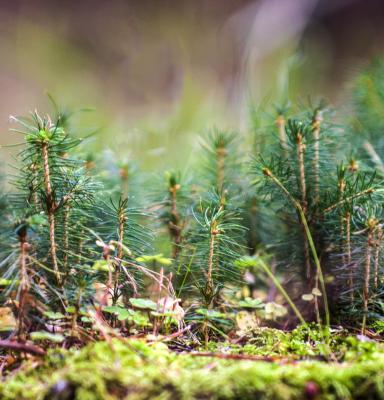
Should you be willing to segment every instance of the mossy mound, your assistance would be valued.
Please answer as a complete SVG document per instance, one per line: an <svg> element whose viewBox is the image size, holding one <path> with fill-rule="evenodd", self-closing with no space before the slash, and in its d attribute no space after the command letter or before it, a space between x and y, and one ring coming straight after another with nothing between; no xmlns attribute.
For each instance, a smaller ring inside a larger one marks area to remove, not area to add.
<svg viewBox="0 0 384 400"><path fill-rule="evenodd" d="M272 362L236 360L225 360L207 357L198 357L170 352L164 344L149 345L139 341L122 341L115 339L111 343L101 342L91 344L79 351L52 350L48 356L36 367L36 360L31 360L25 363L21 370L5 379L0 386L0 398L5 399L55 399L59 400L76 399L86 400L101 399L242 399L356 399L384 399L384 354L378 346L375 351L355 353L355 361L333 362L312 361Z"/></svg>

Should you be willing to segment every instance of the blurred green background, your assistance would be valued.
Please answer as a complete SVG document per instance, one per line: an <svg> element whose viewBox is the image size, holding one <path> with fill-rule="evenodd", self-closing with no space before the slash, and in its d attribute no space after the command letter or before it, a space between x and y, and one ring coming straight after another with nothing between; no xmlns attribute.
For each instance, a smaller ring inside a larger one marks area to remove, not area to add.
<svg viewBox="0 0 384 400"><path fill-rule="evenodd" d="M246 131L248 126L248 109L251 102L279 101L287 91L292 100L323 95L336 105L344 104L347 83L371 58L382 53L384 45L384 2L380 0L146 0L137 1L99 0L70 1L48 0L15 0L0 2L0 46L1 52L0 75L0 128L2 145L19 141L18 137L9 132L9 114L23 115L36 108L44 112L51 110L46 90L60 103L70 108L92 107L96 111L81 114L77 117L82 125L100 130L91 145L94 152L107 146L123 157L133 158L146 169L160 168L170 164L182 168L186 166L195 149L196 137L207 127L214 125Z"/></svg>

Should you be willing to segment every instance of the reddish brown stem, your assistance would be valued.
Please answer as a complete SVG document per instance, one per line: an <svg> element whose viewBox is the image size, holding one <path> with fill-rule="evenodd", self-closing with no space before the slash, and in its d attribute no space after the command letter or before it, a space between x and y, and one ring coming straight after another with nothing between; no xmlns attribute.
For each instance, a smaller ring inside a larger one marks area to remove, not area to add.
<svg viewBox="0 0 384 400"><path fill-rule="evenodd" d="M46 354L45 350L41 348L31 344L15 342L7 340L0 340L0 348L4 348L12 350L17 351L23 352L36 355L43 356Z"/></svg>
<svg viewBox="0 0 384 400"><path fill-rule="evenodd" d="M217 358L222 359L237 360L241 360L258 361L275 362L276 358L265 356L257 356L238 354L229 354L219 353L201 352L197 352L195 353L186 353L189 355L196 357L200 357Z"/></svg>
<svg viewBox="0 0 384 400"><path fill-rule="evenodd" d="M63 257L63 261L64 271L66 275L69 273L68 265L68 261L69 241L69 235L68 231L69 227L69 213L70 209L68 203L64 206L64 210L63 233L64 250Z"/></svg>
<svg viewBox="0 0 384 400"><path fill-rule="evenodd" d="M362 334L365 334L366 323L368 311L369 297L370 272L371 262L372 249L373 241L373 229L369 227L366 246L366 251L364 269L364 273L363 296L363 309L364 313L362 325Z"/></svg>
<svg viewBox="0 0 384 400"><path fill-rule="evenodd" d="M381 243L383 236L383 234L382 227L379 225L376 230L375 246L374 263L374 286L376 290L378 288L378 284L379 276L378 278L379 272L379 263L381 247Z"/></svg>
<svg viewBox="0 0 384 400"><path fill-rule="evenodd" d="M347 212L345 217L346 221L346 242L347 262L349 270L349 280L350 298L351 304L353 303L354 299L354 291L353 284L354 286L353 273L353 268L351 264L352 260L351 251L351 216L349 212Z"/></svg>
<svg viewBox="0 0 384 400"><path fill-rule="evenodd" d="M26 229L19 235L20 251L20 272L19 270L20 284L18 318L18 327L17 331L19 340L25 340L24 332L25 308L25 298L29 290L29 279L27 269L27 256L30 245L27 242L27 238Z"/></svg>
<svg viewBox="0 0 384 400"><path fill-rule="evenodd" d="M177 208L177 191L180 186L178 185L174 185L169 188L171 195L171 219L169 222L169 230L173 241L172 256L173 259L176 259L179 253L181 240L182 238L181 234L182 232L182 228L179 214Z"/></svg>
<svg viewBox="0 0 384 400"><path fill-rule="evenodd" d="M287 157L288 153L288 148L286 140L285 125L285 119L283 115L279 115L276 121L276 125L278 129L279 139L280 145L283 151L284 156Z"/></svg>
<svg viewBox="0 0 384 400"><path fill-rule="evenodd" d="M221 193L223 189L225 174L225 159L226 153L227 155L226 148L223 146L219 146L217 149L217 155L216 153L217 161L217 189L219 193Z"/></svg>
<svg viewBox="0 0 384 400"><path fill-rule="evenodd" d="M305 169L304 156L305 146L303 142L303 138L301 133L299 132L296 137L297 151L297 155L299 171L299 179L301 198L301 204L304 215L308 214L307 213L307 193L306 184ZM303 236L304 244L303 242L304 255L306 270L306 275L309 282L311 275L311 270L310 253L308 240L303 227Z"/></svg>
<svg viewBox="0 0 384 400"><path fill-rule="evenodd" d="M57 248L55 236L55 216L54 214L56 207L55 199L54 198L51 184L50 171L48 149L48 143L44 142L42 145L42 152L44 175L44 180L46 199L47 210L49 226L50 248L54 272L56 277L57 282L60 287L62 286L62 281L59 270L57 256Z"/></svg>
<svg viewBox="0 0 384 400"><path fill-rule="evenodd" d="M122 259L123 257L123 249L124 231L126 218L124 210L120 210L119 213L118 217L119 229L119 238L118 249L118 253L117 255L119 259Z"/></svg>
<svg viewBox="0 0 384 400"><path fill-rule="evenodd" d="M214 257L215 239L216 233L215 233L211 231L209 249L208 261L207 280L207 285L210 290L213 290L213 281L212 274L213 276Z"/></svg>
<svg viewBox="0 0 384 400"><path fill-rule="evenodd" d="M317 110L314 117L312 124L313 131L314 145L314 159L313 161L315 174L314 175L314 182L315 186L314 191L314 199L316 205L319 201L320 191L320 159L319 155L320 143L320 128L322 120L322 115L320 110Z"/></svg>

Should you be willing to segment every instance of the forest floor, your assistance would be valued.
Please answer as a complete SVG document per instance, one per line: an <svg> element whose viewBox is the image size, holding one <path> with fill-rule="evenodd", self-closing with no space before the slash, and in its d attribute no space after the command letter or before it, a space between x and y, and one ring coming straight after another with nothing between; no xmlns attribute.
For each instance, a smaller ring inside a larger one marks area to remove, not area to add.
<svg viewBox="0 0 384 400"><path fill-rule="evenodd" d="M137 339L117 338L91 343L79 349L73 347L68 350L53 348L43 357L29 356L20 364L16 363L14 368L9 368L0 386L0 399L56 399L60 400L79 399L83 400L106 399L276 399L384 399L384 344L365 336L353 335L340 329L332 330L326 345L320 331L298 328L291 332L284 332L276 329L260 328L231 342L211 342L206 350L190 346L187 337L165 342L155 338Z"/></svg>

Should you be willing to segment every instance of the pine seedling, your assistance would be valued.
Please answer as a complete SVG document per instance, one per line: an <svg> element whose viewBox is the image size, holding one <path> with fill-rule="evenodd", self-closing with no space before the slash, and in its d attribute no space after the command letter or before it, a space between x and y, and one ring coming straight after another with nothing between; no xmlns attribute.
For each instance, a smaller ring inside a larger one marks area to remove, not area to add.
<svg viewBox="0 0 384 400"><path fill-rule="evenodd" d="M259 107L251 106L249 111L250 119L250 129L253 140L252 153L257 155L261 153L265 155L272 153L276 153L283 157L287 157L289 148L285 129L287 120L291 110L291 106L288 102L284 102L276 105L271 110L269 105L262 103Z"/></svg>
<svg viewBox="0 0 384 400"><path fill-rule="evenodd" d="M275 179L272 179L266 174L267 180L258 178L256 182L259 189L258 193L264 194L267 204L280 211L278 220L280 227L270 237L271 245L278 249L276 256L279 263L287 264L291 266L301 266L297 276L304 282L306 290L324 295L325 287L320 281L319 270L316 259L322 260L321 275L325 269L330 272L328 231L324 224L324 210L328 207L327 198L330 194L339 196L337 185L333 186L333 176L335 168L335 159L340 153L341 142L337 128L324 119L325 106L321 101L318 106L314 107L303 120L290 119L286 122L285 131L287 140L289 157L279 151L271 155L268 161L262 157L256 164L258 172L268 170ZM318 305L319 297L315 296L315 308L318 322L320 313ZM313 243L311 244L306 226L307 225ZM293 209L287 206L296 205ZM324 303L324 310L327 314L326 307ZM313 244L315 252L311 250ZM335 223L339 226L339 220Z"/></svg>
<svg viewBox="0 0 384 400"><path fill-rule="evenodd" d="M264 104L257 106L251 103L249 110L249 129L251 133L252 141L252 152L256 154L260 153L269 148L270 142L271 142L270 138L269 131L266 127L264 121L265 115ZM269 121L275 130L275 121Z"/></svg>
<svg viewBox="0 0 384 400"><path fill-rule="evenodd" d="M172 239L173 248L172 253L172 258L176 259L178 255L182 238L183 222L181 218L180 213L178 209L178 192L181 188L179 174L173 173L171 172L167 174L168 182L169 194L170 196L169 201L170 209L168 221L168 227L170 235Z"/></svg>
<svg viewBox="0 0 384 400"><path fill-rule="evenodd" d="M383 213L382 207L368 204L363 207L360 207L355 216L355 222L358 227L364 228L354 234L362 236L362 246L363 250L360 275L362 283L361 297L362 297L363 308L362 333L365 334L366 325L369 312L369 305L373 287L374 287L375 278L379 272L379 261L382 235Z"/></svg>
<svg viewBox="0 0 384 400"><path fill-rule="evenodd" d="M30 244L28 243L27 232L27 226L23 224L24 225L19 226L16 232L18 237L19 245L19 281L18 296L19 300L18 311L18 333L19 339L23 339L24 331L24 322L25 317L24 312L25 302L25 298L28 293L30 285L30 279L28 273L28 255L30 248Z"/></svg>
<svg viewBox="0 0 384 400"><path fill-rule="evenodd" d="M380 201L380 184L377 180L375 174L358 170L358 163L352 158L347 165L342 164L337 167L337 181L332 185L338 189L329 191L329 198L325 200L323 212L323 221L327 226L328 235L337 243L339 243L339 257L336 257L338 264L341 260L341 270L348 270L348 275L346 280L348 284L346 290L349 294L351 305L354 301L354 263L352 258L353 248L353 239L352 234L353 226L353 220L358 209L365 204L372 204L376 201ZM343 274L340 281L345 282Z"/></svg>
<svg viewBox="0 0 384 400"><path fill-rule="evenodd" d="M85 311L87 308L92 306L94 302L95 292L94 288L97 283L97 272L92 269L87 265L78 265L80 266L73 267L67 281L65 289L65 293L68 306L66 310L70 315L70 328L71 336L75 338L79 336L79 333L83 332L83 328L79 325L78 321L80 316L83 315L82 320L87 319Z"/></svg>
<svg viewBox="0 0 384 400"><path fill-rule="evenodd" d="M286 131L287 113L289 109L289 108L288 104L284 106L276 107L276 113L277 115L275 123L278 133L280 148L280 150L285 158L289 157L288 156L288 147Z"/></svg>
<svg viewBox="0 0 384 400"><path fill-rule="evenodd" d="M58 250L57 219L60 212L68 213L71 203L84 201L90 195L86 189L87 181L79 171L79 166L77 162L68 158L66 153L81 143L79 139L71 138L60 125L60 121L53 122L49 117L42 117L35 111L30 119L14 118L22 126L22 130L15 130L25 135L26 147L18 154L22 164L21 176L17 184L19 190L27 187L29 191L28 200L32 198L31 207L37 211L43 211L47 216L49 231L49 250L51 263L58 287L63 287L64 282L63 275L66 271L61 271Z"/></svg>
<svg viewBox="0 0 384 400"><path fill-rule="evenodd" d="M215 196L207 207L202 202L194 212L195 222L195 226L191 233L190 238L189 245L193 250L193 256L192 265L190 266L193 284L199 291L203 299L204 307L211 308L213 304L219 302L220 294L221 289L227 284L231 282L233 283L239 281L239 271L234 265L234 261L238 259L243 249L236 237L241 238L244 229L240 224L240 217L235 212L225 208L220 197Z"/></svg>
<svg viewBox="0 0 384 400"><path fill-rule="evenodd" d="M45 301L46 297L41 282L45 282L44 276L38 271L34 269L35 260L33 256L34 251L32 243L34 243L42 224L44 224L44 218L36 214L20 219L14 211L2 216L2 224L1 243L2 241L0 269L3 282L6 286L1 296L2 302L7 303L11 298L11 303L15 306L17 317L17 333L19 340L25 339L27 324L28 297L39 297Z"/></svg>
<svg viewBox="0 0 384 400"><path fill-rule="evenodd" d="M308 223L305 211L300 201L294 198L289 191L274 173L268 167L264 166L262 169L262 173L282 192L289 202L293 205L297 212L310 250L316 267L316 282L319 281L321 285L321 289L324 302L324 308L327 328L330 324L330 320L329 309L326 290L324 277L320 262L315 245Z"/></svg>
<svg viewBox="0 0 384 400"><path fill-rule="evenodd" d="M308 208L307 185L307 180L305 162L305 153L307 137L310 132L308 126L299 121L289 120L287 127L287 134L291 144L295 143L297 157L296 164L298 171L297 176L299 184L299 195L301 207L306 218L308 217ZM307 280L311 278L311 266L310 253L308 240L303 228L303 238L304 256Z"/></svg>
<svg viewBox="0 0 384 400"><path fill-rule="evenodd" d="M167 228L169 235L172 248L171 251L171 258L178 260L182 248L182 243L184 239L184 235L188 218L187 208L190 204L190 199L187 191L188 189L188 182L181 178L181 172L167 171L165 175L167 184L166 188L167 192L165 198L161 201L160 218L161 220Z"/></svg>
<svg viewBox="0 0 384 400"><path fill-rule="evenodd" d="M117 201L112 201L103 204L100 210L100 223L102 220L102 225L98 227L98 237L104 240L99 239L97 243L103 250L103 257L107 264L108 269L108 281L107 286L109 289L113 305L115 305L123 295L127 298L137 294L138 281L140 277L137 269L130 268L134 262L136 258L146 253L150 248L152 240L152 236L148 228L141 224L142 219L148 215L137 208L128 206L130 199L126 198L121 198Z"/></svg>
<svg viewBox="0 0 384 400"><path fill-rule="evenodd" d="M245 202L241 205L243 221L243 224L246 228L246 244L250 255L254 255L258 248L267 245L271 242L271 238L275 235L275 230L279 230L281 223L275 218L275 214L270 205L265 202L259 192L255 192L254 187L250 186L248 182L242 183L242 196ZM286 131L287 116L290 106L287 104L275 107L272 115L266 113L259 109L251 108L251 128L253 132L255 142L254 147L254 154L273 154L273 157L277 156L282 162L288 158L289 152ZM273 225L269 222L274 219Z"/></svg>
<svg viewBox="0 0 384 400"><path fill-rule="evenodd" d="M105 194L114 201L118 201L120 197L124 199L129 197L130 201L130 204L135 206L142 205L145 200L141 189L146 183L143 176L137 164L132 160L125 157L120 157L114 152L110 150L105 150L102 155L91 161L95 166L92 169L92 173L103 185Z"/></svg>
<svg viewBox="0 0 384 400"><path fill-rule="evenodd" d="M210 204L201 202L194 211L195 223L190 233L187 245L191 252L190 260L185 267L185 276L189 275L192 287L198 290L205 312L209 313L213 307L221 304L221 290L228 285L235 284L241 279L239 270L234 263L244 250L240 243L244 230L239 215L228 207L224 207L222 200L219 195L213 195ZM202 329L207 345L212 325L205 318ZM184 288L184 281L182 287Z"/></svg>
<svg viewBox="0 0 384 400"><path fill-rule="evenodd" d="M241 159L237 150L238 144L235 133L227 132L215 128L209 134L206 141L202 141L202 148L204 152L204 157L202 161L201 179L202 185L202 190L206 193L213 191L219 194L224 206L227 199L231 199L235 194L238 195L240 184L239 178L241 169L240 163Z"/></svg>
<svg viewBox="0 0 384 400"><path fill-rule="evenodd" d="M288 120L286 128L287 139L292 153L293 163L276 155L272 156L268 162L261 157L256 164L256 168L255 172L258 174L263 171L270 171L286 189L292 198L299 203L306 220L309 220L309 209L308 188L305 157L306 145L306 141L311 132L309 124L296 120ZM305 275L308 282L311 278L311 270L312 272L310 250L307 236L299 217L299 225L301 225L301 235L302 259L304 262ZM274 192L281 200L281 191L276 191L276 184L271 180L259 180L258 183L263 185L263 181L268 186L259 188L261 192L270 193L273 197ZM272 188L271 186L268 182L272 183ZM293 212L296 213L295 207ZM291 203L288 198L288 203Z"/></svg>
<svg viewBox="0 0 384 400"><path fill-rule="evenodd" d="M105 182L112 192L112 198L117 198L121 196L122 198L126 198L130 197L132 202L133 197L133 190L136 196L138 191L139 186L138 181L138 169L137 165L133 162L126 159L118 159L118 161L110 166L110 175L107 182Z"/></svg>
<svg viewBox="0 0 384 400"><path fill-rule="evenodd" d="M348 265L349 270L348 283L351 299L352 302L354 297L353 290L353 268L351 264L352 258L351 235L351 216L353 213L353 200L347 201L339 208L339 220L341 244L342 262L343 265ZM343 164L337 169L338 202L342 202L345 198L347 190L348 192L347 170Z"/></svg>
<svg viewBox="0 0 384 400"><path fill-rule="evenodd" d="M334 146L334 137L336 133L331 124L323 122L324 105L321 103L311 111L308 119L289 119L285 121L286 151L281 152L281 148L270 156L268 160L262 156L259 171L266 166L280 180L294 198L299 201L314 237L316 248L321 251L323 238L319 221L322 205L322 194L327 188L334 169L332 152L338 153L338 146ZM301 230L301 242L298 247L302 249L300 258L304 264L305 279L312 285L313 275L313 264L311 258L309 246L302 227ZM261 188L260 193L270 196L276 207L285 207L279 200L282 192L268 192L272 187L267 183L267 187ZM293 214L286 209L282 213L282 218L285 222L285 230L293 228L287 225L292 223Z"/></svg>
<svg viewBox="0 0 384 400"><path fill-rule="evenodd" d="M233 212L240 217L239 224L245 225L246 221L245 213L247 209L243 209L247 202L248 189L249 185L244 179L242 162L243 158L240 149L240 143L235 133L213 129L208 136L207 141L203 143L204 156L200 176L200 186L203 208L206 208L219 199L220 205L227 210ZM248 232L244 229L242 233L242 237L236 233L233 239L244 245L247 239L252 239L246 236ZM228 236L232 233L227 232ZM242 212L243 218L240 216Z"/></svg>
<svg viewBox="0 0 384 400"><path fill-rule="evenodd" d="M122 161L118 164L119 168L119 174L121 182L121 196L124 198L128 198L129 194L130 179L131 171L131 164L126 161Z"/></svg>

